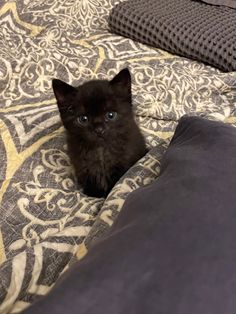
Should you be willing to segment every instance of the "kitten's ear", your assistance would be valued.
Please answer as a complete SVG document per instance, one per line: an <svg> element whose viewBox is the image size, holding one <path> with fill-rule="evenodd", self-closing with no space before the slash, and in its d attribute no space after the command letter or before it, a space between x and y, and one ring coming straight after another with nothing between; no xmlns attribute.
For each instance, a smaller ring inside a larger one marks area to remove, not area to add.
<svg viewBox="0 0 236 314"><path fill-rule="evenodd" d="M131 95L131 76L128 68L126 68L122 70L110 81L110 85L113 86L120 88L124 91Z"/></svg>
<svg viewBox="0 0 236 314"><path fill-rule="evenodd" d="M52 85L53 89L57 102L58 107L62 121L66 129L70 130L72 123L70 122L74 119L73 114L73 110L69 101L67 101L68 97L73 94L76 90L75 88L68 84L62 81L57 79L53 79L52 81Z"/></svg>
<svg viewBox="0 0 236 314"><path fill-rule="evenodd" d="M58 79L53 79L52 81L52 85L55 96L58 103L58 105L64 103L68 96L72 94L75 90L76 89L72 86Z"/></svg>

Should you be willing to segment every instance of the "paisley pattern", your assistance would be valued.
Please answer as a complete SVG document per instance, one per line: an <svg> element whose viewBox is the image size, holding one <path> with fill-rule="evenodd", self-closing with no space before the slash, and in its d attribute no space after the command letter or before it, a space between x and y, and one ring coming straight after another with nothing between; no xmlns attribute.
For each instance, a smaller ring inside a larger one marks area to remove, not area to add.
<svg viewBox="0 0 236 314"><path fill-rule="evenodd" d="M172 136L179 118L184 114L198 115L236 125L236 72L224 73L211 67L155 49L110 33L107 24L108 15L116 0L19 0L17 1L0 1L0 154L1 158L0 177L0 207L0 313L18 313L26 307L35 299L49 290L62 272L75 260L84 256L92 242L106 232L117 216L128 194L139 187L148 184L158 177L161 158ZM73 171L68 158L65 140L65 132L61 124L51 86L51 80L55 77L76 85L93 78L110 78L125 66L129 66L133 80L133 101L135 114L150 151L120 179L106 200L87 197L77 190Z"/></svg>

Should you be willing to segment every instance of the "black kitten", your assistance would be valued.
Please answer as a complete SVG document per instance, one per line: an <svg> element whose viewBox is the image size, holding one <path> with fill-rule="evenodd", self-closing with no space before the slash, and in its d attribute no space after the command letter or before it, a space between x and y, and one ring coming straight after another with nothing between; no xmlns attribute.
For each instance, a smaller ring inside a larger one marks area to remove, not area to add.
<svg viewBox="0 0 236 314"><path fill-rule="evenodd" d="M131 89L131 77L128 69L124 69L110 81L106 80L95 80L87 82L80 86L75 88L57 79L53 79L53 88L62 120L67 132L68 145L69 155L74 166L78 182L83 188L86 195L97 197L105 197L121 176L139 159L144 155L146 151L144 139L139 129L134 120L132 112Z"/></svg>

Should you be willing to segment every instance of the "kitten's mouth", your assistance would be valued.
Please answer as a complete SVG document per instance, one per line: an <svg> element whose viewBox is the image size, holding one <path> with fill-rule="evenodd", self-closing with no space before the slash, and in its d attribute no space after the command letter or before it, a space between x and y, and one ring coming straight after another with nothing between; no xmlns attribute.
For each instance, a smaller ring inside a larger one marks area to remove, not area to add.
<svg viewBox="0 0 236 314"><path fill-rule="evenodd" d="M101 139L104 140L105 138L105 131L101 131L99 132L95 132L96 136L97 139Z"/></svg>
<svg viewBox="0 0 236 314"><path fill-rule="evenodd" d="M97 135L97 139L100 141L105 141L104 135Z"/></svg>

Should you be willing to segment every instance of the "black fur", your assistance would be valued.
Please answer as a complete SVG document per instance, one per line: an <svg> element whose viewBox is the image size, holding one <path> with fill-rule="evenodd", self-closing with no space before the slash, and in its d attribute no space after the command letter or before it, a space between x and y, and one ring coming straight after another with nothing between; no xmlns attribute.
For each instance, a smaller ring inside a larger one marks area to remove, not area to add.
<svg viewBox="0 0 236 314"><path fill-rule="evenodd" d="M70 157L75 169L78 182L83 188L86 195L97 197L105 197L114 185L125 172L139 159L144 155L146 151L144 139L134 120L132 111L131 88L131 77L128 69L124 69L110 81L106 80L96 80L90 81L76 88L56 79L53 80L53 89L56 98L62 121L67 131L68 148Z"/></svg>

